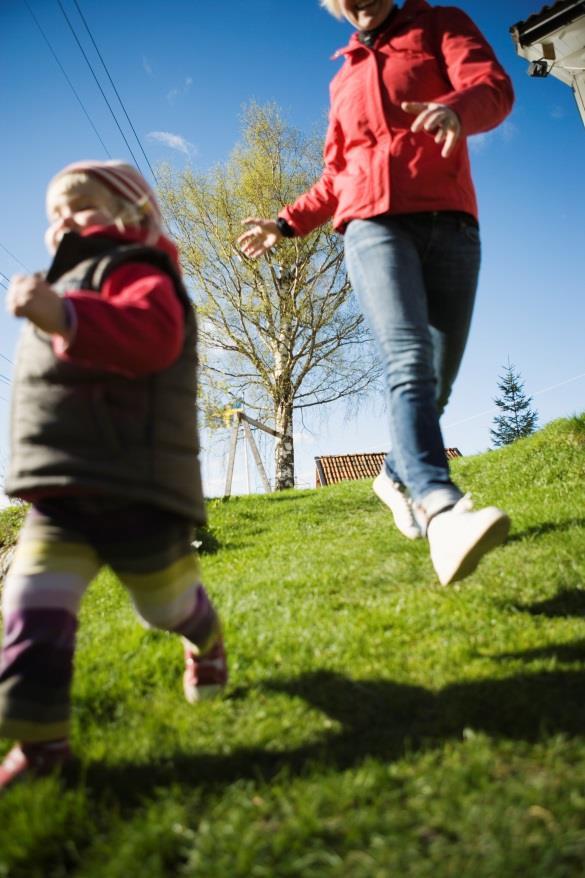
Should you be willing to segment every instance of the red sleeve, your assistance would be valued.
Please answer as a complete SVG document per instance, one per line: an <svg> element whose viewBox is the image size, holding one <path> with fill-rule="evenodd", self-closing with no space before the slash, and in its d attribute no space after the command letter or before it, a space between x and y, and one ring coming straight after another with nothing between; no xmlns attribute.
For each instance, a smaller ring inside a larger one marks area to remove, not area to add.
<svg viewBox="0 0 585 878"><path fill-rule="evenodd" d="M279 214L294 230L297 235L304 236L314 229L323 224L333 216L337 207L337 199L333 187L334 176L344 167L343 150L343 135L340 126L331 114L324 147L325 168L321 177L309 190L302 195L291 205L287 205Z"/></svg>
<svg viewBox="0 0 585 878"><path fill-rule="evenodd" d="M433 14L437 16L436 31L440 39L442 54L453 90L432 100L448 106L458 114L464 135L468 136L489 130L497 126L510 113L514 100L513 88L510 79L497 60L491 47L471 19L461 9L436 7Z"/></svg>
<svg viewBox="0 0 585 878"><path fill-rule="evenodd" d="M157 372L169 366L180 354L184 335L184 317L183 308L170 277L153 266L145 263L129 263L115 270L103 283L100 295L82 290L69 292L64 296L74 310L73 337L68 345L56 335L53 346L56 355L61 359L78 365L120 373L128 377L136 377Z"/></svg>

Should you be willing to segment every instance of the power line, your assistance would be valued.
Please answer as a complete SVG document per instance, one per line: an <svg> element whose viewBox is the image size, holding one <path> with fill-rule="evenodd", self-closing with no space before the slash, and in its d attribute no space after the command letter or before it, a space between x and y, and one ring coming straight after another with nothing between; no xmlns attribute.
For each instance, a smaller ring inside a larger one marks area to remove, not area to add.
<svg viewBox="0 0 585 878"><path fill-rule="evenodd" d="M137 168L142 172L139 164L110 104L92 65L83 47L71 22L60 0L56 0L76 42L87 64L118 129L132 157Z"/></svg>
<svg viewBox="0 0 585 878"><path fill-rule="evenodd" d="M158 182L157 178L142 144L118 91L111 76L107 66L97 45L92 33L80 7L77 0L73 0L75 6L79 14L108 78L109 81L133 133L155 182Z"/></svg>
<svg viewBox="0 0 585 878"><path fill-rule="evenodd" d="M8 255L18 264L28 272L31 270L25 265L10 251L0 242L0 248Z"/></svg>
<svg viewBox="0 0 585 878"><path fill-rule="evenodd" d="M94 123L87 111L80 97L66 72L57 55L30 6L27 0L23 0L29 12L59 67L91 126L99 140L107 156L111 159L111 156Z"/></svg>
<svg viewBox="0 0 585 878"><path fill-rule="evenodd" d="M0 358L4 359L7 362L11 365L14 365L14 363L8 358L4 355L0 353Z"/></svg>
<svg viewBox="0 0 585 878"><path fill-rule="evenodd" d="M539 390L531 394L531 397L535 397L559 388L579 379L585 377L585 373L581 373L561 382ZM455 422L445 425L446 428L451 428L486 415L494 413L499 410L495 407L489 409Z"/></svg>

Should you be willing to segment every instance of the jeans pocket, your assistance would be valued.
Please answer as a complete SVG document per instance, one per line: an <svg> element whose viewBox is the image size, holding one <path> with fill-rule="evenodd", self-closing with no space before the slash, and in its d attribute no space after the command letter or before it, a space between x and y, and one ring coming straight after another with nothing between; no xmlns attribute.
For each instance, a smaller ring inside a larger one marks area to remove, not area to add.
<svg viewBox="0 0 585 878"><path fill-rule="evenodd" d="M473 243L478 244L480 243L480 234L478 225L470 220L464 219L460 219L460 229L468 240Z"/></svg>

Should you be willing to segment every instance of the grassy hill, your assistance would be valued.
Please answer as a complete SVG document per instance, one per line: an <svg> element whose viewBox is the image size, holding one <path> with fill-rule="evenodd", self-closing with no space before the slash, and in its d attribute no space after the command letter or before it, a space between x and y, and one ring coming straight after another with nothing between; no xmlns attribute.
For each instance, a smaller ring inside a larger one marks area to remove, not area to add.
<svg viewBox="0 0 585 878"><path fill-rule="evenodd" d="M424 544L402 539L366 481L323 489L210 502L210 528L220 548L202 559L206 582L223 614L231 662L231 683L223 700L192 707L181 700L181 646L172 636L142 630L134 620L126 595L107 571L94 584L83 607L75 683L74 747L79 759L78 777L68 785L54 778L20 786L0 798L0 876L58 878L62 876L259 878L583 878L585 866L585 416L557 422L513 446L453 463L456 479L480 505L494 502L509 511L514 525L509 543L484 560L472 578L445 589L437 584Z"/></svg>

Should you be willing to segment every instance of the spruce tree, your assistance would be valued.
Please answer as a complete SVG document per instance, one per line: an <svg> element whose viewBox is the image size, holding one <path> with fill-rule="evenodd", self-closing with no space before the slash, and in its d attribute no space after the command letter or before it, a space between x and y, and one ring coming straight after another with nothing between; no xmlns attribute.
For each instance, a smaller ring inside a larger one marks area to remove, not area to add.
<svg viewBox="0 0 585 878"><path fill-rule="evenodd" d="M529 435L536 430L538 418L538 413L531 408L532 400L524 391L524 385L520 374L508 360L508 365L503 367L504 372L499 378L498 387L502 395L494 398L494 402L503 413L496 416L493 421L494 426L490 431L494 446L502 446L510 444L518 439Z"/></svg>

